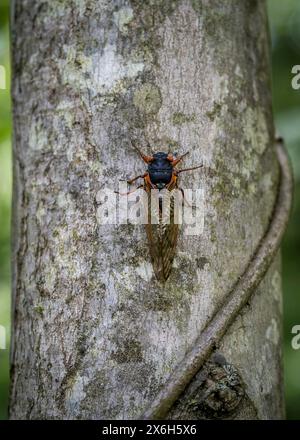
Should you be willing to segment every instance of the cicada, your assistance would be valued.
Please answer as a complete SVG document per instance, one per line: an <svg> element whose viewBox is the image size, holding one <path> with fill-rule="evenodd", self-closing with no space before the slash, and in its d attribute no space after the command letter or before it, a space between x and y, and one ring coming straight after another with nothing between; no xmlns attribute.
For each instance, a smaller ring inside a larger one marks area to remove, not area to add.
<svg viewBox="0 0 300 440"><path fill-rule="evenodd" d="M177 242L179 231L179 224L175 217L174 207L175 201L172 195L175 189L181 192L183 202L185 199L183 189L178 186L179 174L188 171L194 170L202 167L202 164L194 167L182 169L178 169L177 166L189 152L182 155L175 153L156 152L150 155L145 154L135 145L131 145L138 153L143 161L148 165L145 173L126 181L130 186L139 179L143 179L143 183L127 193L123 193L120 195L128 195L141 188L145 190L147 194L148 206L148 222L145 224L148 241L151 260L156 277L159 281L164 282L168 279L171 272L172 266L176 251ZM158 204L153 206L151 193L154 190L159 193ZM168 203L164 203L163 197L168 194ZM153 216L157 218L153 222ZM167 210L164 206L168 206Z"/></svg>

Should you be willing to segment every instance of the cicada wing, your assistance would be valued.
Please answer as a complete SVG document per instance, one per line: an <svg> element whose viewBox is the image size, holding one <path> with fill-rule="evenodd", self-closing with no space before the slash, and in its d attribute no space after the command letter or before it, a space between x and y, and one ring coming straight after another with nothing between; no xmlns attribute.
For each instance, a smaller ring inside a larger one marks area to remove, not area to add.
<svg viewBox="0 0 300 440"><path fill-rule="evenodd" d="M159 195L158 203L154 203L154 199L150 195L150 191L148 194L148 222L146 225L146 231L148 239L150 254L154 271L158 280L163 282L167 280L170 274L176 251L177 239L178 239L179 227L174 211L175 203L171 192L167 190L161 195Z"/></svg>

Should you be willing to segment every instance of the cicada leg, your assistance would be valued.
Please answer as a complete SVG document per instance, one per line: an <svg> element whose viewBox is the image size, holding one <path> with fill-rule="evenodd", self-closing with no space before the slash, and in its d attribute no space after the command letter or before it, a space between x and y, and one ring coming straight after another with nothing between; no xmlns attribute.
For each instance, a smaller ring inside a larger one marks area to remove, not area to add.
<svg viewBox="0 0 300 440"><path fill-rule="evenodd" d="M189 168L177 170L176 171L177 174L184 172L193 170L198 169L204 166L203 165L202 163L201 165Z"/></svg>
<svg viewBox="0 0 300 440"><path fill-rule="evenodd" d="M145 175L139 175L131 179L127 180L127 183L130 185L134 182L140 178L145 178L148 173L143 174Z"/></svg>
<svg viewBox="0 0 300 440"><path fill-rule="evenodd" d="M191 208L192 206L186 198L185 195L183 188L179 187L177 187L181 193L183 198L183 202L186 203L187 206Z"/></svg>
<svg viewBox="0 0 300 440"><path fill-rule="evenodd" d="M144 188L144 187L143 183L142 185L140 185L136 188L135 189L125 193L121 193L117 191L115 191L113 192L122 196L128 195L133 193L139 189Z"/></svg>
<svg viewBox="0 0 300 440"><path fill-rule="evenodd" d="M170 191L174 189L175 188L177 188L177 172L172 174L172 177L169 183L166 185L166 189L168 189Z"/></svg>

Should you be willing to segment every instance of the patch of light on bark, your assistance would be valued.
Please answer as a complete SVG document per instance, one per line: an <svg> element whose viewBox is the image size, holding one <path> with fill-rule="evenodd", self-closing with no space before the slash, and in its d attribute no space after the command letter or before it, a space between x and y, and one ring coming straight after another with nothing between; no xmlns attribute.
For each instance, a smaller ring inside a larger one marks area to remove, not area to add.
<svg viewBox="0 0 300 440"><path fill-rule="evenodd" d="M104 49L103 53L99 58L97 54L93 58L93 63L92 82L96 85L98 89L110 89L114 87L117 82L125 78L132 78L136 77L139 72L143 71L145 65L141 62L132 62L126 61L123 57L116 53L116 45L107 45Z"/></svg>

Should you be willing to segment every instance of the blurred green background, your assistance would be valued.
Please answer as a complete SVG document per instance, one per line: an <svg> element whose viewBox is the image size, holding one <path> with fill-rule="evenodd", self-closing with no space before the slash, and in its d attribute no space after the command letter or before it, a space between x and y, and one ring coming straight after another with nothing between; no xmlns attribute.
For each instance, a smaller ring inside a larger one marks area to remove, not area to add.
<svg viewBox="0 0 300 440"><path fill-rule="evenodd" d="M291 328L296 324L300 325L300 229L299 225L300 215L300 90L293 90L291 86L291 80L294 75L290 72L293 65L300 65L300 0L269 0L268 3L272 44L273 80L273 97L275 122L278 130L284 137L292 160L295 177L295 193L293 215L283 245L283 280L284 302L284 331L285 341L284 348L286 400L287 408L287 419L300 419L300 350L296 351L291 348ZM6 328L7 338L6 344L9 348L10 302L10 217L11 195L11 133L10 104L9 29L8 25L9 15L9 0L1 0L0 7L0 66L5 66L6 76L6 90L0 89L0 324ZM0 350L0 419L5 419L7 415L8 371L9 349Z"/></svg>
<svg viewBox="0 0 300 440"><path fill-rule="evenodd" d="M0 419L5 419L7 415L8 376L9 346L10 306L10 219L11 197L11 126L9 82L10 78L9 59L9 30L8 26L9 12L9 0L1 0L0 5L0 65L4 66L6 74L6 89L0 89L0 325L5 327L7 336L6 341L6 350L0 349ZM0 66L0 75L3 69Z"/></svg>

